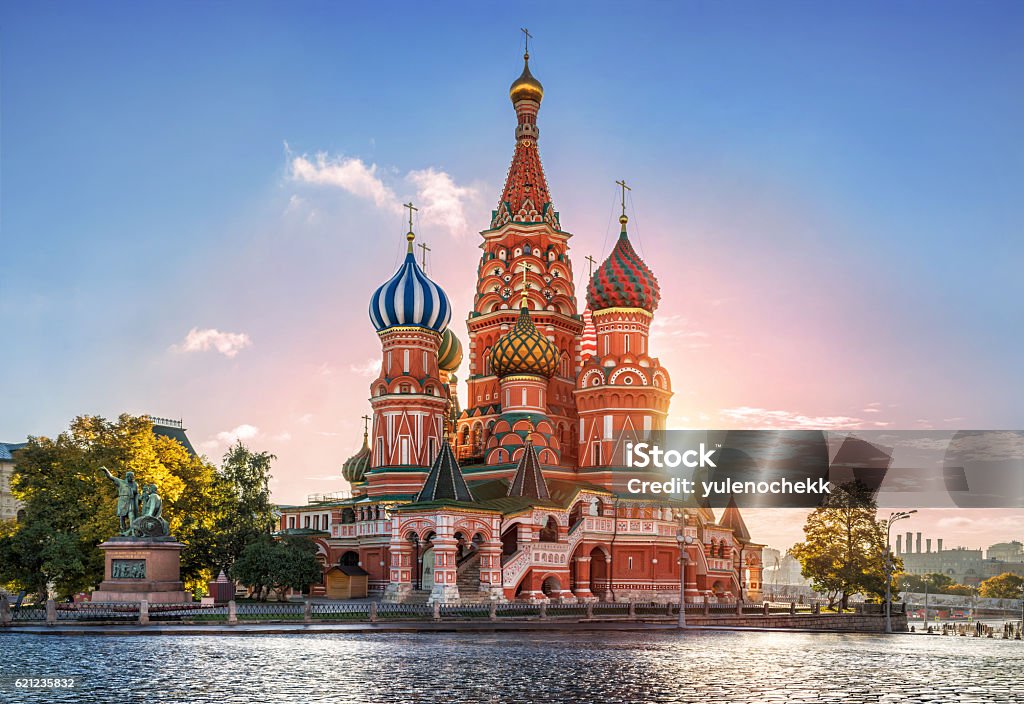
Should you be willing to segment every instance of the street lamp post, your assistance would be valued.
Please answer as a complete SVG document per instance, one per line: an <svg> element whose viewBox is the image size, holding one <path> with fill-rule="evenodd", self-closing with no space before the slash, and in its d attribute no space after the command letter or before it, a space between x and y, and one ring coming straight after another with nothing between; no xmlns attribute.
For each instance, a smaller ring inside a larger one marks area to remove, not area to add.
<svg viewBox="0 0 1024 704"><path fill-rule="evenodd" d="M745 598L744 593L745 581L744 570L743 555L745 546L741 542L739 550L738 580L739 600L742 604Z"/></svg>
<svg viewBox="0 0 1024 704"><path fill-rule="evenodd" d="M911 514L916 513L916 509L906 512L896 512L892 513L887 521L886 543L884 557L885 561L884 565L886 584L885 611L886 622L885 623L885 631L888 635L892 633L891 616L891 584L893 564L890 543L891 528L894 523L903 519L909 518Z"/></svg>
<svg viewBox="0 0 1024 704"><path fill-rule="evenodd" d="M686 629L685 602L685 577L688 558L687 547L693 543L694 539L692 536L686 535L682 531L676 536L679 543L680 557L679 605L677 627L680 629Z"/></svg>
<svg viewBox="0 0 1024 704"><path fill-rule="evenodd" d="M1023 582L1020 589L1021 595L1021 630L1020 628L1021 637L1024 638L1024 584Z"/></svg>

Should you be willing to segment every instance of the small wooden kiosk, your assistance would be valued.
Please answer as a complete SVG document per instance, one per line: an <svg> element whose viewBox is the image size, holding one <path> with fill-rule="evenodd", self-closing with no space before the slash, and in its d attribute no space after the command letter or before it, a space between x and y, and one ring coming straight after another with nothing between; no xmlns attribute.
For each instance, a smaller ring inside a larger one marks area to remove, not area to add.
<svg viewBox="0 0 1024 704"><path fill-rule="evenodd" d="M326 581L326 597L336 599L349 599L366 597L368 593L368 572L359 566L341 565L336 565L327 570L325 577Z"/></svg>

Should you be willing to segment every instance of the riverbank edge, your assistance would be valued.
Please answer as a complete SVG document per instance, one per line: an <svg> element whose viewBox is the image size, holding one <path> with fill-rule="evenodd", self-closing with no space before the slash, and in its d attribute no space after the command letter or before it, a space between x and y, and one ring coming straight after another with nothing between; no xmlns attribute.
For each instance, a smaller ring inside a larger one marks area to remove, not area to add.
<svg viewBox="0 0 1024 704"><path fill-rule="evenodd" d="M490 633L508 631L545 631L550 632L668 630L678 630L677 620L665 618L639 619L561 619L557 620L530 619L491 621L467 620L333 623L241 623L233 625L221 624L101 624L13 625L0 629L0 633L74 636L97 635L123 636L178 635L251 635L358 633L431 633L464 632ZM824 633L884 634L884 617L866 616L798 616L784 617L717 619L688 618L687 630ZM905 620L893 618L893 630L897 633L907 633Z"/></svg>

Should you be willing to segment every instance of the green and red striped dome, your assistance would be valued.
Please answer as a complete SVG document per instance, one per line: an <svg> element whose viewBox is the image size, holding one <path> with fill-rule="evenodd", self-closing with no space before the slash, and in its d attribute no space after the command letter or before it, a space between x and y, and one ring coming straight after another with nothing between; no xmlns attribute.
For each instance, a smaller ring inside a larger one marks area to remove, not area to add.
<svg viewBox="0 0 1024 704"><path fill-rule="evenodd" d="M626 232L626 222L623 216L620 237L609 256L594 273L588 285L586 298L589 308L594 311L615 307L640 308L652 313L656 310L660 300L660 289L656 277L632 247Z"/></svg>

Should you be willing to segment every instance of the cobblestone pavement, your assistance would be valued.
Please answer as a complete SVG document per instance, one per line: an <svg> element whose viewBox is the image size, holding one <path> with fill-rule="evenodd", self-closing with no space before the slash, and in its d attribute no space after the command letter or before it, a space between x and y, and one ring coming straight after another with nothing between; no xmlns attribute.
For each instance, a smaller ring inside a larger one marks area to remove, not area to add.
<svg viewBox="0 0 1024 704"><path fill-rule="evenodd" d="M271 636L62 637L0 634L5 663L0 680L0 702L219 702L258 702L262 704L347 701L394 704L408 702L568 702L614 704L635 702L752 704L785 703L1024 703L1024 642L920 635L879 636L780 632L654 632L634 633L487 633L283 635ZM14 686L15 678L75 678L73 689L31 690Z"/></svg>

